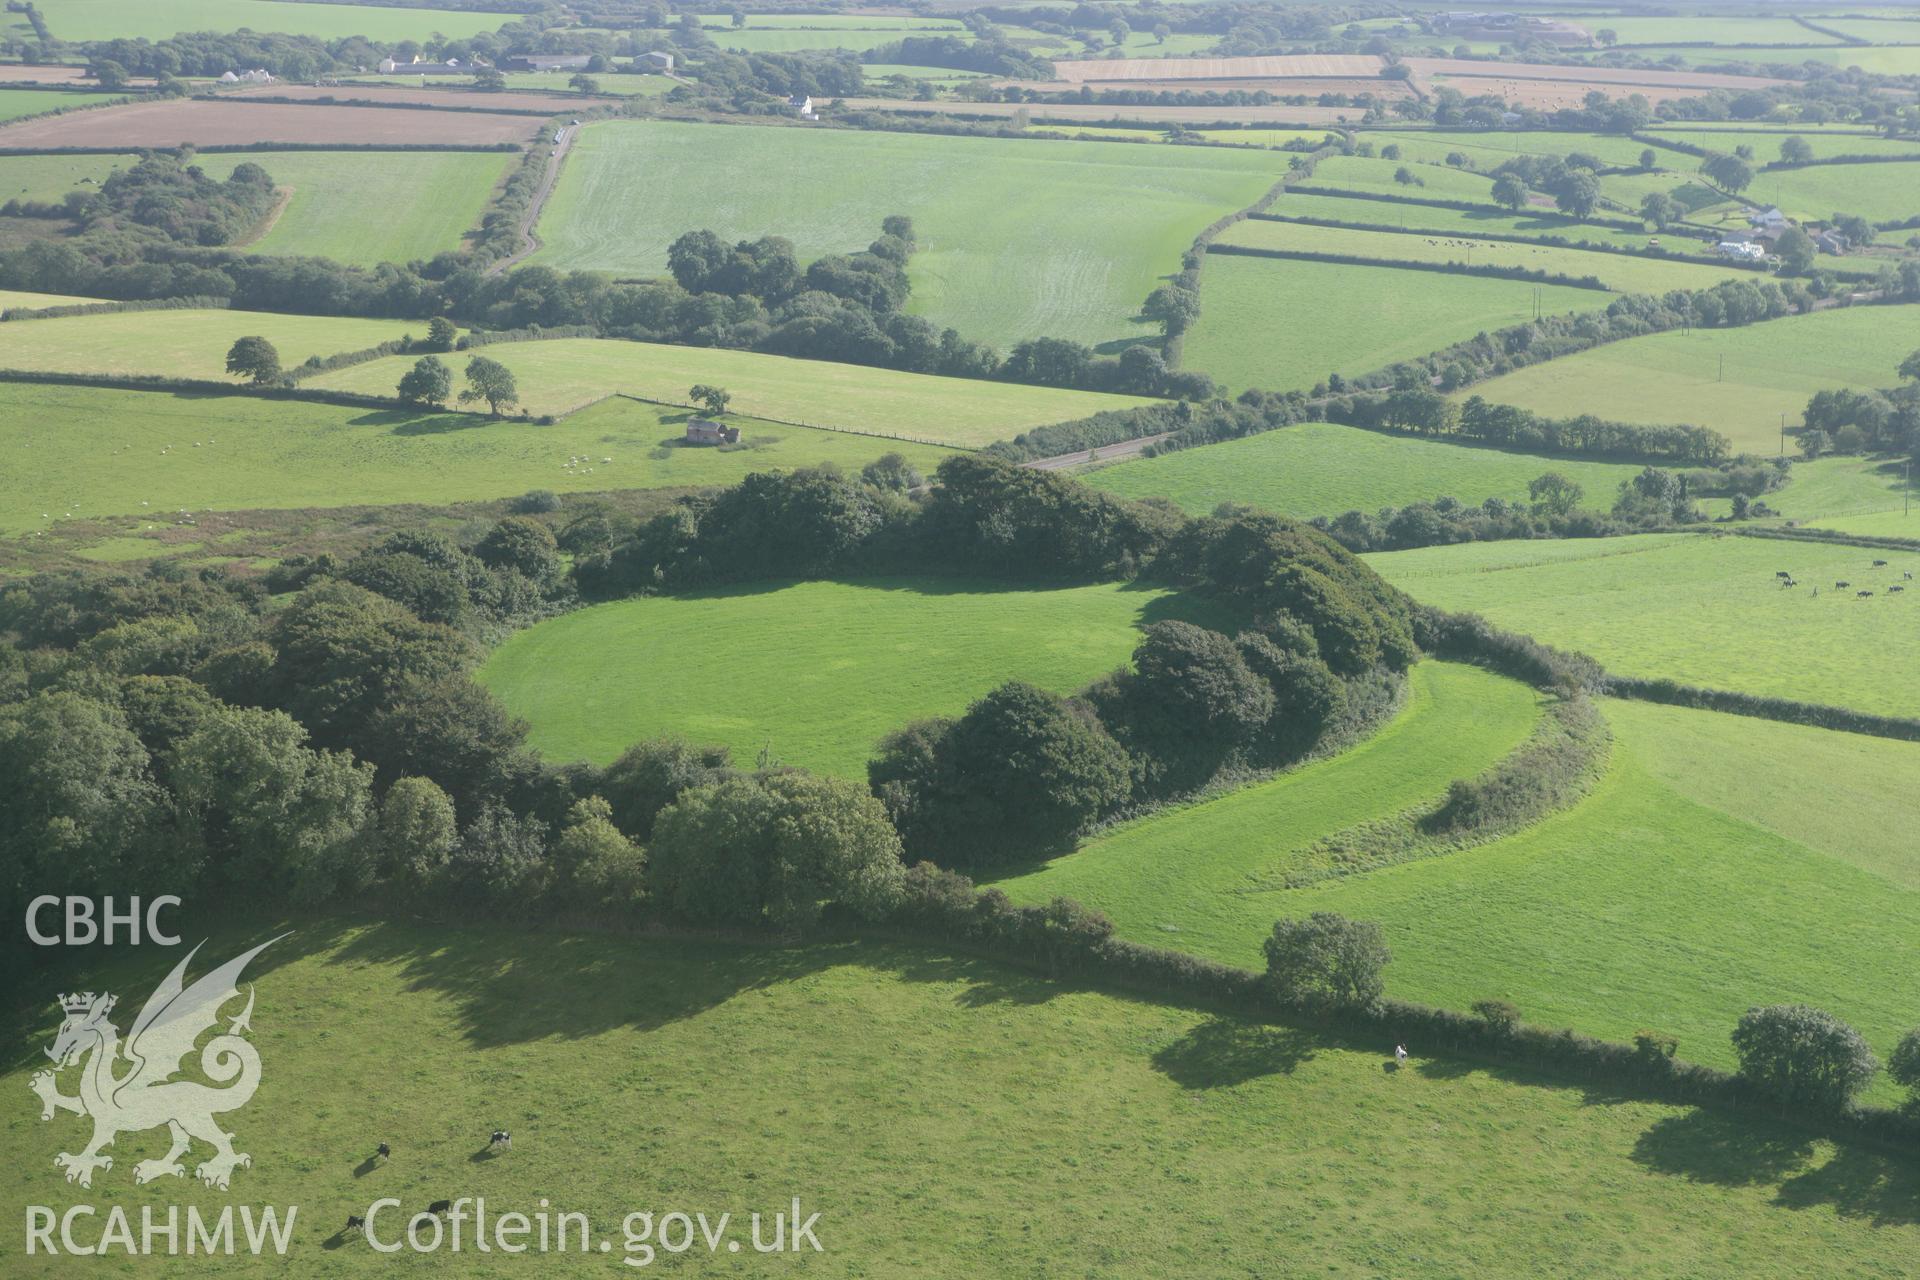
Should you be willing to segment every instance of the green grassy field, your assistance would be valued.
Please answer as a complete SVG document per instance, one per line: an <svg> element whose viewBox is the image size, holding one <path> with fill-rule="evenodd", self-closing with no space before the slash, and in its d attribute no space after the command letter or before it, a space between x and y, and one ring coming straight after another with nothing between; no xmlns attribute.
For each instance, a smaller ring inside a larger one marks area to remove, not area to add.
<svg viewBox="0 0 1920 1280"><path fill-rule="evenodd" d="M1426 354L1479 333L1531 319L1537 289L1548 313L1602 309L1613 297L1601 291L1441 273L1402 271L1391 268L1219 255L1208 259L1202 273L1202 314L1185 337L1182 366L1208 373L1234 391L1254 387L1272 390L1308 389L1334 372L1355 376ZM1312 324L1298 323L1303 315L1312 315Z"/></svg>
<svg viewBox="0 0 1920 1280"><path fill-rule="evenodd" d="M1725 200L1719 191L1701 182L1696 162L1691 165L1678 164L1682 157L1665 152L1670 168L1605 175L1598 180L1603 199L1615 202L1625 214L1617 210L1613 216L1635 216L1647 196L1658 193L1668 195L1678 203L1689 220L1701 223L1720 213L1730 216L1746 205ZM1743 215L1738 221L1742 230L1747 226Z"/></svg>
<svg viewBox="0 0 1920 1280"><path fill-rule="evenodd" d="M584 128L538 228L546 246L533 261L560 269L589 268L644 275L664 273L666 246L685 231L707 227L728 238L776 234L791 238L801 259L862 249L876 237L883 217L900 212L914 217L920 248L912 260L909 310L996 347L1043 335L1094 343L1150 335L1134 318L1142 302L1206 224L1257 199L1284 170L1284 160L1264 152L1203 148L1168 150L1097 142L989 139L786 128L616 122Z"/></svg>
<svg viewBox="0 0 1920 1280"><path fill-rule="evenodd" d="M324 317L230 310L155 310L29 321L8 326L5 344L0 349L0 366L20 370L157 375L230 381L223 364L231 344L240 336L263 335L276 346L283 368L292 368L314 354L324 356L371 347L411 332L425 337L425 323L341 317Z"/></svg>
<svg viewBox="0 0 1920 1280"><path fill-rule="evenodd" d="M1288 192L1268 210L1277 215L1374 226L1396 227L1419 232L1513 235L1532 237L1554 237L1572 242L1635 249L1647 246L1651 234L1645 230L1574 221L1545 210L1514 214L1502 210L1467 211L1379 200ZM1671 253L1690 245L1664 237Z"/></svg>
<svg viewBox="0 0 1920 1280"><path fill-rule="evenodd" d="M16 198L26 201L55 202L71 191L82 189L81 179L90 178L96 183L106 177L116 165L128 163L132 158L103 155L68 155L0 156L0 204Z"/></svg>
<svg viewBox="0 0 1920 1280"><path fill-rule="evenodd" d="M1858 1026L1883 1058L1909 1026L1920 997L1920 972L1885 962L1920 931L1920 855L1910 837L1920 810L1913 788L1920 745L1682 709L1609 702L1605 712L1616 734L1614 771L1581 805L1517 836L1480 848L1259 899L1277 914L1329 910L1382 922L1395 955L1387 989L1404 997L1460 1008L1488 996L1512 1000L1532 1019L1621 1040L1648 1025L1678 1036L1682 1055L1724 1067L1736 1065L1727 1033L1752 1004L1806 1002L1828 1009ZM1901 1092L1881 1076L1868 1096L1881 1103L1898 1102Z"/></svg>
<svg viewBox="0 0 1920 1280"><path fill-rule="evenodd" d="M1457 393L1460 399L1474 395L1560 417L1595 411L1613 419L1642 423L1686 422L1718 430L1732 439L1735 449L1771 454L1779 452L1782 416L1788 429L1798 426L1807 401L1816 390L1845 387L1863 389L1894 385L1896 367L1913 348L1918 308L1841 308L1736 328L1665 332L1619 341L1522 369Z"/></svg>
<svg viewBox="0 0 1920 1280"><path fill-rule="evenodd" d="M1920 160L1905 162L1819 166L1756 173L1751 186L1742 193L1745 202L1777 205L1791 217L1822 221L1837 212L1862 216L1874 221L1897 221L1920 215ZM1916 70L1920 70L1920 47L1907 52L1914 54Z"/></svg>
<svg viewBox="0 0 1920 1280"><path fill-rule="evenodd" d="M1583 24L1591 29L1608 28L1615 31L1621 44L1668 44L1705 43L1717 45L1816 44L1832 41L1786 17L1654 16L1608 15ZM1724 54L1729 57L1752 57L1763 56L1758 52ZM1696 56L1708 55L1712 50L1695 50Z"/></svg>
<svg viewBox="0 0 1920 1280"><path fill-rule="evenodd" d="M1920 142L1872 135L1829 133L1808 129L1780 127L1777 132L1727 128L1656 128L1646 130L1651 135L1731 154L1741 145L1753 147L1755 162L1763 164L1779 160L1781 144L1790 137L1798 137L1810 146L1816 159L1845 155L1909 155L1920 158ZM1661 151L1662 164L1674 167L1697 168L1697 160L1681 153Z"/></svg>
<svg viewBox="0 0 1920 1280"><path fill-rule="evenodd" d="M1882 512L1831 517L1822 516L1811 522L1821 528L1862 535L1920 540L1920 494L1915 494L1911 508L1903 511L1898 505Z"/></svg>
<svg viewBox="0 0 1920 1280"><path fill-rule="evenodd" d="M73 517L147 515L163 526L179 509L320 508L367 504L444 503L501 498L536 489L567 492L732 484L751 471L834 463L853 471L894 448L929 472L948 450L740 418L744 448L723 450L682 445L684 413L624 399L608 400L549 427L451 414L417 414L254 399L0 383L0 431L6 464L0 467L0 533L11 535ZM574 456L591 457L591 470L565 465ZM146 541L142 555L165 550Z"/></svg>
<svg viewBox="0 0 1920 1280"><path fill-rule="evenodd" d="M114 101L124 96L110 93L79 93L57 90L19 90L0 91L0 122L8 121L55 110L70 109Z"/></svg>
<svg viewBox="0 0 1920 1280"><path fill-rule="evenodd" d="M1526 503L1528 482L1551 469L1568 476L1585 487L1587 505L1609 506L1620 482L1639 470L1632 465L1576 461L1394 436L1326 423L1300 424L1241 439L1103 467L1082 476L1091 486L1127 497L1166 497L1197 516L1228 500L1302 517L1338 515L1350 510L1372 511L1448 495L1472 506L1492 497Z"/></svg>
<svg viewBox="0 0 1920 1280"><path fill-rule="evenodd" d="M1472 544L1374 555L1368 559L1385 577L1423 602L1476 613L1548 643L1585 651L1619 674L1672 677L1686 682L1895 715L1920 716L1920 688L1908 677L1920 661L1920 588L1891 596L1883 589L1908 569L1920 573L1920 555L1871 551L1853 546L1678 534L1614 539ZM1799 586L1783 590L1773 578L1778 570L1790 571ZM1872 599L1855 598L1856 589L1878 589ZM1892 560L1890 568L1870 568L1875 558Z"/></svg>
<svg viewBox="0 0 1920 1280"><path fill-rule="evenodd" d="M996 583L938 579L874 579L843 583L757 584L683 596L634 599L580 610L516 633L495 650L480 675L514 713L532 722L531 742L552 759L608 762L634 741L667 733L728 744L742 763L751 763L765 744L781 762L861 779L876 740L917 718L961 714L969 703L1010 679L1069 693L1127 662L1142 623L1173 616L1230 626L1212 607L1156 590L1112 584L1059 590L1010 590Z"/></svg>
<svg viewBox="0 0 1920 1280"><path fill-rule="evenodd" d="M1314 174L1296 184L1301 190L1332 189L1376 192L1416 199L1439 199L1483 202L1492 207L1491 180L1485 175L1435 164L1338 155L1322 160L1315 168ZM1404 166L1420 179L1420 185L1403 185L1394 176Z"/></svg>
<svg viewBox="0 0 1920 1280"><path fill-rule="evenodd" d="M403 263L460 248L464 234L477 227L494 188L518 157L494 153L353 151L238 153L202 157L197 161L212 176L223 179L240 163L260 164L290 196L267 232L246 247L267 254L319 256L354 264ZM384 192L379 200L369 200L368 191L377 187Z"/></svg>
<svg viewBox="0 0 1920 1280"><path fill-rule="evenodd" d="M72 295L60 295L0 290L0 312L11 308L29 310L45 309L62 306L99 304L103 299Z"/></svg>
<svg viewBox="0 0 1920 1280"><path fill-rule="evenodd" d="M1148 403L1134 397L924 375L882 369L729 350L590 339L559 339L494 345L475 351L514 370L524 405L533 413L564 413L611 394L622 393L680 404L693 383L718 383L731 391L733 411L772 419L952 445L977 446L1008 438L1030 427ZM414 359L400 355L316 376L308 385L389 396ZM457 352L450 360L458 381L468 355Z"/></svg>
<svg viewBox="0 0 1920 1280"><path fill-rule="evenodd" d="M1412 1071L1383 1071L1384 1047L1338 1047L1306 1033L1054 985L987 964L896 945L819 944L780 948L298 918L245 931L226 921L205 954L223 959L287 927L299 930L257 959L254 1037L266 1069L256 1101L228 1118L254 1163L236 1174L231 1195L168 1179L135 1187L130 1166L163 1150L160 1134L124 1135L91 1194L59 1183L52 1157L75 1146L76 1117L40 1123L26 1084L53 1032L52 1010L37 1000L13 1025L3 1086L21 1101L0 1125L8 1203L139 1205L299 1205L286 1270L352 1277L427 1267L486 1277L526 1274L531 1258L489 1253L385 1256L336 1231L347 1215L391 1195L411 1214L433 1197L486 1195L490 1210L581 1212L621 1259L628 1212L730 1212L741 1236L749 1213L802 1197L826 1252L788 1257L795 1273L887 1279L932 1274L1217 1277L1244 1272L1249 1258L1287 1275L1445 1277L1538 1277L1543 1263L1601 1280L1665 1273L1728 1280L1778 1273L1782 1258L1818 1259L1823 1275L1898 1276L1917 1247L1911 1168L1747 1118L1648 1104L1417 1057ZM140 1000L165 973L162 960L138 949L59 980ZM541 1257L546 1272L607 1275L609 1255ZM9 1273L36 1279L78 1272L70 1260L16 1257ZM258 1275L251 1258L196 1258L209 1276ZM494 1123L515 1133L514 1150L494 1160L475 1154ZM86 1260L87 1271L121 1276L151 1269L117 1255ZM726 1265L699 1246L690 1258L655 1257L665 1272ZM392 1161L363 1164L379 1140L395 1144Z"/></svg>
<svg viewBox="0 0 1920 1280"><path fill-rule="evenodd" d="M1853 1019L1884 1054L1911 1021L1920 975L1889 975L1883 960L1920 926L1920 859L1909 837L1920 807L1910 785L1920 746L1704 712L1611 702L1604 707L1616 739L1609 773L1582 802L1530 829L1485 846L1294 889L1277 887L1307 847L1355 824L1438 798L1450 778L1480 770L1523 738L1533 712L1529 691L1469 669L1426 663L1415 669L1413 702L1387 730L1348 753L1278 780L1125 826L1040 869L1000 883L1019 902L1068 894L1110 913L1124 936L1255 968L1272 919L1326 910L1383 923L1393 953L1388 993L1457 1009L1489 996L1515 1001L1531 1020L1622 1040L1647 1025L1678 1035L1686 1057L1733 1066L1728 1031L1751 1003L1806 1000ZM1899 1093L1882 1080L1872 1096L1891 1103Z"/></svg>
<svg viewBox="0 0 1920 1280"><path fill-rule="evenodd" d="M1641 55L1658 59L1677 54L1691 65L1738 61L1795 66L1808 60L1839 68L1857 67L1873 75L1909 75L1920 73L1920 47L1905 46L1877 47L1830 44L1831 45L1760 49L1716 50L1666 46L1637 50Z"/></svg>
<svg viewBox="0 0 1920 1280"><path fill-rule="evenodd" d="M1199 804L1157 814L1116 828L1040 868L994 882L1017 901L1038 903L1059 895L1077 898L1111 915L1122 935L1244 965L1262 964L1260 946L1278 912L1255 892L1262 879L1284 865L1287 854L1365 818L1386 816L1444 794L1450 781L1480 773L1525 740L1539 715L1539 699L1531 689L1474 668L1428 661L1412 669L1407 707L1389 724L1343 754Z"/></svg>
<svg viewBox="0 0 1920 1280"><path fill-rule="evenodd" d="M1516 267L1580 279L1592 276L1614 291L1660 294L1673 289L1702 289L1731 278L1753 278L1750 270L1614 253L1503 241L1349 229L1250 218L1226 229L1216 241L1219 245L1441 264L1458 263L1476 266Z"/></svg>
<svg viewBox="0 0 1920 1280"><path fill-rule="evenodd" d="M1846 456L1833 456L1810 462L1794 463L1788 487L1764 497L1767 504L1787 518L1827 525L1831 518L1901 511L1903 497L1901 465L1895 461ZM1920 500L1920 482L1916 483L1911 497Z"/></svg>
<svg viewBox="0 0 1920 1280"><path fill-rule="evenodd" d="M1399 146L1402 159L1430 164L1444 164L1449 153L1465 154L1477 170L1490 171L1515 155L1530 154L1562 157L1575 152L1591 155L1611 165L1636 165L1645 144L1624 136L1589 133L1529 130L1525 131L1369 130L1356 133L1356 140L1373 143L1377 157L1385 146Z"/></svg>
<svg viewBox="0 0 1920 1280"><path fill-rule="evenodd" d="M270 0L47 0L39 6L54 37L71 42L133 38L164 39L182 32L231 32L241 28L331 38L359 35L382 41L420 40L436 32L456 38L499 29L511 16L485 12L325 3L304 3Z"/></svg>

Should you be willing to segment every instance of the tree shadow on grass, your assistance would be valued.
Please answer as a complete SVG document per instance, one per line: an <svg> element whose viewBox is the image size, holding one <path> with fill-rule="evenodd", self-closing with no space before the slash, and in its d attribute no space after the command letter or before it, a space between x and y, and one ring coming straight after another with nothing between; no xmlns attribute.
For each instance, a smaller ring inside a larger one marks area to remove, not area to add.
<svg viewBox="0 0 1920 1280"><path fill-rule="evenodd" d="M1920 1226L1920 1167L1862 1146L1835 1143L1829 1160L1816 1164L1818 1149L1812 1136L1754 1115L1730 1115L1698 1110L1662 1119L1642 1134L1630 1158L1651 1170L1718 1186L1776 1186L1774 1204L1794 1210L1828 1206L1842 1217L1866 1220L1876 1226Z"/></svg>
<svg viewBox="0 0 1920 1280"><path fill-rule="evenodd" d="M166 976L198 946L184 977L188 984L250 948L276 939L248 964L242 982L254 984L281 967L336 946L355 925L350 918L334 917L305 920L278 919L235 924L223 907L216 904L163 916L162 925L181 938L180 946L164 947L153 945L61 948L53 962L21 975L0 1029L0 1073L48 1065L42 1051L54 1035L62 1016L55 1003L56 992L85 989L115 993L120 1003L115 1017L127 1025Z"/></svg>
<svg viewBox="0 0 1920 1280"><path fill-rule="evenodd" d="M1634 1162L1654 1171L1719 1186L1749 1186L1778 1183L1803 1170L1815 1154L1811 1136L1773 1124L1757 1116L1733 1116L1699 1109L1663 1118L1644 1132L1637 1141L1631 1156Z"/></svg>
<svg viewBox="0 0 1920 1280"><path fill-rule="evenodd" d="M1920 1169L1864 1148L1843 1146L1825 1164L1787 1180L1779 1189L1774 1201L1785 1207L1801 1209L1827 1205L1843 1218L1866 1220L1876 1227L1920 1226Z"/></svg>
<svg viewBox="0 0 1920 1280"><path fill-rule="evenodd" d="M497 424L510 419L497 419L483 414L410 412L394 410L370 412L352 419L351 425L388 429L395 436L415 436L445 434Z"/></svg>
<svg viewBox="0 0 1920 1280"><path fill-rule="evenodd" d="M1038 1006L1049 1002L1069 989L1061 984L1048 981L1007 966L972 957L940 955L920 952L896 952L889 950L858 957L858 962L872 971L905 981L919 983L964 984L953 1003L964 1008L979 1008L997 1005Z"/></svg>
<svg viewBox="0 0 1920 1280"><path fill-rule="evenodd" d="M1292 1073L1299 1065L1313 1058L1318 1039L1298 1030L1216 1016L1197 1025L1153 1055L1153 1066L1183 1088L1196 1090L1235 1085L1266 1076Z"/></svg>
<svg viewBox="0 0 1920 1280"><path fill-rule="evenodd" d="M462 1034L469 1045L491 1047L551 1038L584 1039L618 1028L653 1030L718 1007L742 993L791 981L847 960L854 953L850 943L791 947L677 938L663 943L622 936L511 929L494 925L483 929L435 928L426 933L406 926L382 924L369 928L330 957L329 963L346 966L394 965L410 990L437 992L456 1001Z"/></svg>

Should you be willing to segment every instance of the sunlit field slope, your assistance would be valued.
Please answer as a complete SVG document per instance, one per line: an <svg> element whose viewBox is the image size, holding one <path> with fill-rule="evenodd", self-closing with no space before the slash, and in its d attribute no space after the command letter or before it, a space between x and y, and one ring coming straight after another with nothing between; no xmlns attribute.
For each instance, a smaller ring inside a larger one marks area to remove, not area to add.
<svg viewBox="0 0 1920 1280"><path fill-rule="evenodd" d="M272 13L260 12L267 0L45 0L39 6L55 38L73 42L143 37L158 41L183 32L231 32L244 28L336 39L356 35L384 41L422 40L436 33L456 38L498 29L510 17L493 12L273 0Z"/></svg>
<svg viewBox="0 0 1920 1280"><path fill-rule="evenodd" d="M719 384L730 391L732 411L785 421L972 448L1012 437L1027 428L1150 403L1135 397L925 375L869 367L728 350L595 339L558 339L493 345L472 353L497 361L515 373L522 406L534 414L566 413L609 395L624 394L684 405L693 383ZM308 385L389 396L414 359L403 355L356 365L314 377ZM469 354L447 356L458 384Z"/></svg>
<svg viewBox="0 0 1920 1280"><path fill-rule="evenodd" d="M1027 338L1054 336L1092 343L1153 334L1133 317L1160 277L1179 268L1180 255L1209 222L1255 201L1284 171L1285 158L1267 152L764 127L616 122L585 127L538 227L545 247L533 261L558 268L592 268L632 275L664 275L667 246L685 231L708 227L728 239L775 234L792 239L802 260L865 249L890 213L913 216L920 248L908 268L914 291L907 309L1002 349Z"/></svg>
<svg viewBox="0 0 1920 1280"><path fill-rule="evenodd" d="M867 579L857 581L751 585L680 596L640 598L583 609L516 633L494 651L480 675L514 713L532 722L531 742L551 758L606 762L639 739L668 734L727 745L748 764L766 747L779 762L860 778L876 740L918 718L963 713L968 704L1008 680L1021 680L1065 694L1126 663L1145 623L1172 616L1232 628L1207 604L1151 589L1112 584L1055 590L1021 590L990 582L946 579Z"/></svg>
<svg viewBox="0 0 1920 1280"><path fill-rule="evenodd" d="M949 450L741 418L742 448L722 449L684 445L683 412L623 399L610 400L548 427L462 415L355 409L319 404L11 383L0 388L0 536L43 528L68 518L137 514L170 521L180 509L322 508L364 504L441 503L501 498L539 489L561 492L731 484L750 471L834 463L852 472L892 449L929 472Z"/></svg>
<svg viewBox="0 0 1920 1280"><path fill-rule="evenodd" d="M825 1252L780 1260L818 1277L1091 1273L1217 1280L1254 1260L1278 1273L1436 1280L1459 1276L1538 1277L1544 1257L1569 1273L1612 1280L1677 1273L1717 1280L1777 1274L1781 1258L1816 1259L1825 1275L1899 1276L1917 1247L1915 1174L1898 1163L1741 1117L1615 1099L1437 1061L1385 1072L1385 1047L1338 1048L1299 1032L1054 985L987 964L899 946L832 944L781 948L299 920L215 936L205 954L223 958L288 926L298 931L255 961L254 1039L266 1069L258 1099L228 1121L253 1159L227 1195L167 1179L135 1187L131 1164L162 1152L163 1134L125 1135L91 1196L124 1207L244 1203L300 1206L285 1270L356 1277L427 1268L485 1277L525 1275L529 1255L380 1255L338 1227L382 1196L412 1213L440 1196L486 1195L490 1212L539 1206L585 1214L612 1254L543 1254L542 1273L606 1276L627 1255L620 1222L634 1210L734 1213L732 1229L801 1195ZM70 1204L51 1157L74 1143L76 1117L41 1124L26 1085L53 1030L52 1009L38 1001L11 1037L2 1087L21 1100L0 1127L0 1174L10 1203ZM119 992L134 1007L166 970L142 948L65 983ZM143 1274L119 1258L15 1258L9 1275ZM194 1270L217 1277L259 1274L252 1258L196 1257ZM513 1150L490 1160L478 1154L491 1124L513 1131ZM654 1269L682 1271L710 1262L703 1247L683 1260L656 1253ZM393 1160L368 1163L372 1142L391 1140ZM392 1069L402 1027L406 1069Z"/></svg>
<svg viewBox="0 0 1920 1280"><path fill-rule="evenodd" d="M220 310L150 310L8 323L0 349L0 366L17 370L142 375L229 380L224 361L233 342L241 336L264 336L275 346L283 368L292 368L313 355L326 356L369 347L412 333L424 337L426 325L418 322Z"/></svg>
<svg viewBox="0 0 1920 1280"><path fill-rule="evenodd" d="M464 235L478 226L489 196L515 157L496 153L351 151L347 152L255 152L201 157L198 162L214 177L225 178L238 163L259 163L289 196L266 232L247 247L268 254L318 256L355 264L401 263L459 249Z"/></svg>
<svg viewBox="0 0 1920 1280"><path fill-rule="evenodd" d="M1613 771L1584 802L1525 833L1481 848L1255 899L1275 915L1330 910L1382 922L1395 954L1387 989L1404 997L1461 1008L1488 996L1513 1001L1533 1020L1623 1040L1648 1025L1678 1036L1684 1056L1726 1067L1736 1065L1727 1033L1751 1004L1804 1002L1828 1009L1857 1026L1883 1059L1911 1024L1920 996L1920 970L1894 961L1920 933L1920 849L1910 837L1920 819L1920 745L1694 710L1608 702L1604 710L1615 732ZM1870 1097L1896 1103L1901 1092L1882 1076Z"/></svg>
<svg viewBox="0 0 1920 1280"><path fill-rule="evenodd" d="M1676 534L1610 539L1476 544L1380 554L1367 559L1384 577L1423 602L1476 613L1548 643L1587 652L1618 674L1674 678L1685 682L1894 715L1920 716L1920 686L1910 677L1920 664L1920 589L1890 594L1906 571L1920 572L1920 554L1880 552L1844 545ZM1799 585L1784 589L1773 575L1788 571ZM1872 568L1875 558L1892 561L1886 568Z"/></svg>
<svg viewBox="0 0 1920 1280"><path fill-rule="evenodd" d="M1691 423L1728 434L1736 450L1777 453L1783 416L1788 429L1798 426L1808 398L1817 390L1842 387L1865 389L1895 385L1897 367L1920 339L1920 307L1852 307L1778 319L1740 328L1672 331L1628 339L1525 368L1459 392L1458 399L1474 395L1556 416L1603 411L1608 418L1641 423Z"/></svg>
<svg viewBox="0 0 1920 1280"><path fill-rule="evenodd" d="M1604 308L1613 298L1603 291L1434 272L1397 270L1388 267L1211 255L1201 275L1202 312L1185 338L1182 366L1210 374L1232 389L1305 390L1332 374L1359 375L1426 354L1479 333L1532 319L1537 295L1546 314Z"/></svg>
<svg viewBox="0 0 1920 1280"><path fill-rule="evenodd" d="M1353 509L1366 512L1449 496L1471 506L1494 497L1521 503L1528 501L1527 483L1548 471L1557 471L1584 486L1587 505L1608 506L1619 484L1639 470L1631 465L1577 461L1393 436L1324 422L1291 426L1250 437L1102 467L1083 476L1090 485L1125 497L1167 497L1191 514L1205 514L1222 502L1241 503L1296 516L1336 516Z"/></svg>

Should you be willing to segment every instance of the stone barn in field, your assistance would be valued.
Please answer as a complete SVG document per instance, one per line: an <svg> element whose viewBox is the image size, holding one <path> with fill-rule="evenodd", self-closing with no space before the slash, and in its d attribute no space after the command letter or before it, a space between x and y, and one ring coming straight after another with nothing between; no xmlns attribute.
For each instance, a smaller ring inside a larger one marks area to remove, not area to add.
<svg viewBox="0 0 1920 1280"><path fill-rule="evenodd" d="M710 419L695 417L688 421L685 433L685 440L687 444L706 445L738 444L741 436L739 428L726 425Z"/></svg>

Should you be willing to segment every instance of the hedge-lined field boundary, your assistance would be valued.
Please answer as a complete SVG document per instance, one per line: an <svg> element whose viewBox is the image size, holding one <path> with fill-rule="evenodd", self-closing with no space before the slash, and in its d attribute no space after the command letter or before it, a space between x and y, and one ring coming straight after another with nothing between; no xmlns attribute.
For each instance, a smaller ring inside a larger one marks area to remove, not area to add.
<svg viewBox="0 0 1920 1280"><path fill-rule="evenodd" d="M1763 1093L1740 1075L1678 1057L1670 1037L1643 1031L1631 1045L1520 1022L1508 1023L1409 1001L1385 999L1366 1007L1329 1008L1285 1002L1261 973L1184 953L1115 938L1110 920L1069 899L1057 898L1045 906L1016 906L994 888L976 892L970 880L923 863L909 871L906 902L882 925L846 926L857 935L925 946L929 938L1057 980L1077 977L1102 987L1164 1000L1170 998L1260 1021L1315 1029L1382 1053L1398 1042L1417 1045L1420 1053L1536 1072L1674 1104L1759 1113L1823 1135L1903 1154L1920 1154L1920 1110L1854 1105L1838 1110L1789 1106Z"/></svg>
<svg viewBox="0 0 1920 1280"><path fill-rule="evenodd" d="M1306 261L1494 278L1553 285L1605 292L1615 292L1594 276L1577 277L1524 267L1452 262L1434 262L1384 257L1232 245L1216 245L1208 250L1212 254Z"/></svg>
<svg viewBox="0 0 1920 1280"><path fill-rule="evenodd" d="M1304 864L1270 881L1256 881L1254 887L1296 889L1333 879L1478 847L1517 832L1580 801L1605 771L1612 739L1605 721L1584 692L1575 690L1550 706L1526 741L1476 778L1455 780L1444 797L1389 816L1355 824L1318 841L1303 851Z"/></svg>
<svg viewBox="0 0 1920 1280"><path fill-rule="evenodd" d="M210 295L163 299L105 301L71 304L42 308L10 308L0 311L0 322L26 321L106 314L171 310L230 309L231 299L221 296Z"/></svg>

